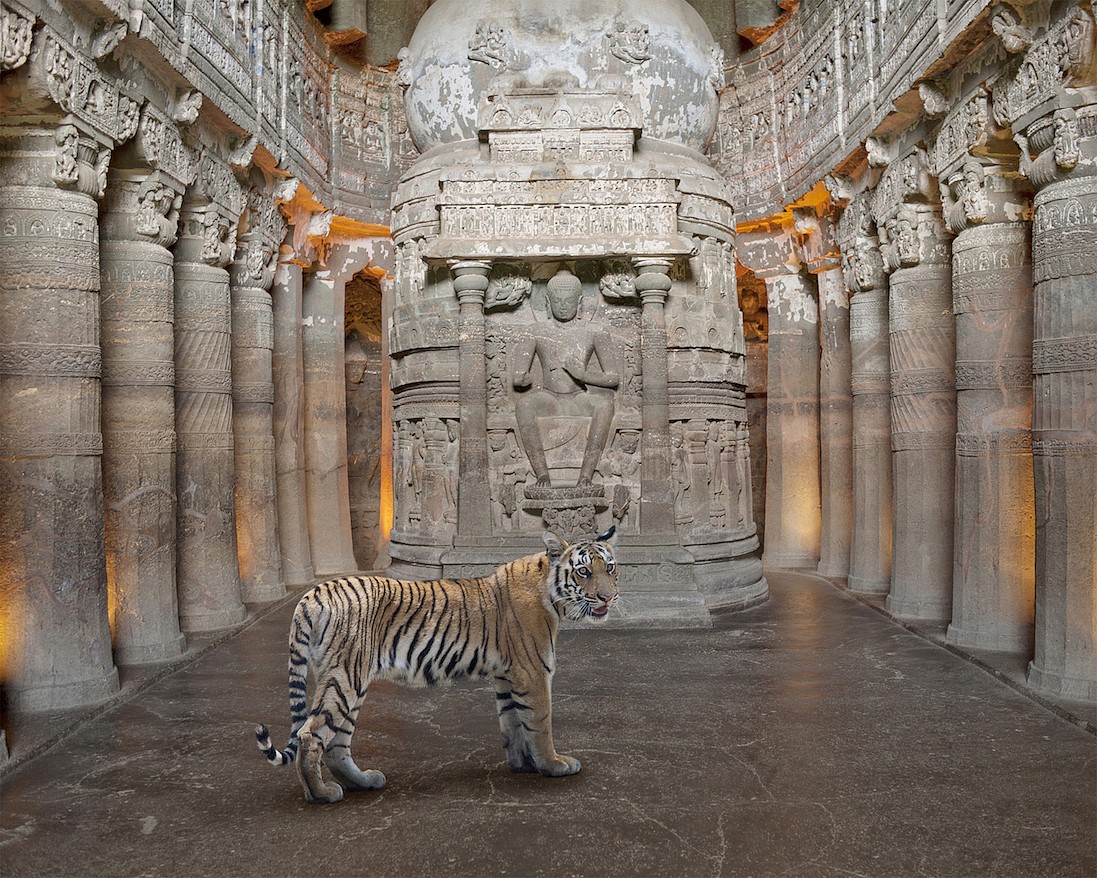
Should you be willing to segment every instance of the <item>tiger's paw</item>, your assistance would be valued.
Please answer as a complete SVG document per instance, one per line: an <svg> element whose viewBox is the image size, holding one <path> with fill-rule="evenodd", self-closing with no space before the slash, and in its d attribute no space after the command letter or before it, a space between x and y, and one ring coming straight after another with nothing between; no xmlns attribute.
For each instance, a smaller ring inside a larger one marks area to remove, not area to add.
<svg viewBox="0 0 1097 878"><path fill-rule="evenodd" d="M557 754L555 758L551 760L547 760L537 766L537 770L541 775L556 777L573 775L579 773L581 766L580 761L572 757L561 754Z"/></svg>
<svg viewBox="0 0 1097 878"><path fill-rule="evenodd" d="M367 791L381 789L386 783L386 776L380 771L371 769L367 770L360 769L353 761L347 752L343 751L339 756L329 755L326 759L327 766L338 783L348 791Z"/></svg>
<svg viewBox="0 0 1097 878"><path fill-rule="evenodd" d="M344 797L344 792L343 787L336 783L326 783L315 793L306 787L305 792L306 800L311 804L333 804L341 801Z"/></svg>

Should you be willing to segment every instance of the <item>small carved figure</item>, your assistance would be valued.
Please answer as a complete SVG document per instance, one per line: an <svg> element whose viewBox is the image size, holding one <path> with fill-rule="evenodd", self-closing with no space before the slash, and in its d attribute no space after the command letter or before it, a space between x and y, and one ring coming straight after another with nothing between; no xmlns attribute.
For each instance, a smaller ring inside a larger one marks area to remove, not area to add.
<svg viewBox="0 0 1097 878"><path fill-rule="evenodd" d="M591 420L578 481L579 486L592 484L594 472L605 448L615 408L612 390L619 385L618 373L605 368L616 361L612 342L608 334L575 322L582 289L581 281L568 270L561 268L548 283L548 297L552 318L551 324L531 324L526 327L515 354L514 389L521 391L515 410L521 440L540 487L550 487L550 478L538 418L589 416ZM544 385L532 389L532 369L535 357L540 362Z"/></svg>
<svg viewBox="0 0 1097 878"><path fill-rule="evenodd" d="M446 504L443 515L445 522L456 522L459 467L459 437L458 420L448 418L445 422L448 440L442 456L443 470L443 485L445 494Z"/></svg>

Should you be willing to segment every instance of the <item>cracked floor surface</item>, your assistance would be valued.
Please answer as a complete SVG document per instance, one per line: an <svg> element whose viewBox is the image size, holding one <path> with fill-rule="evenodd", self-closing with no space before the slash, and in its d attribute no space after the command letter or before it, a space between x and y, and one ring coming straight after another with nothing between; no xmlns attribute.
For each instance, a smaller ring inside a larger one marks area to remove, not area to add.
<svg viewBox="0 0 1097 878"><path fill-rule="evenodd" d="M554 710L556 747L584 762L579 776L556 779L510 773L503 760L490 685L469 683L422 691L375 684L364 704L354 747L360 765L382 769L390 782L381 792L351 794L336 806L308 806L292 769L268 766L254 745L253 724L264 721L281 747L289 726L284 665L291 601L191 664L89 722L6 779L0 789L0 871L5 876L374 876L635 876L1091 876L1097 873L1097 738L1014 691L964 660L902 628L818 579L774 573L767 606L721 619L712 631L567 630L560 634Z"/></svg>

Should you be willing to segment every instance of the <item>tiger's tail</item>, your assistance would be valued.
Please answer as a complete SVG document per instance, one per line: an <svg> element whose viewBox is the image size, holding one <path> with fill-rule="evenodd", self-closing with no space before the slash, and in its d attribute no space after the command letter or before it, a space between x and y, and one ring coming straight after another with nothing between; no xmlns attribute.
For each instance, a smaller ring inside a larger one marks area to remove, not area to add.
<svg viewBox="0 0 1097 878"><path fill-rule="evenodd" d="M306 598L299 603L294 614L289 637L288 689L291 725L290 739L284 750L280 750L273 746L267 726L259 724L255 726L256 744L272 765L283 765L295 762L299 742L296 734L307 719L306 677L308 669L308 651L311 645L312 623L306 608Z"/></svg>

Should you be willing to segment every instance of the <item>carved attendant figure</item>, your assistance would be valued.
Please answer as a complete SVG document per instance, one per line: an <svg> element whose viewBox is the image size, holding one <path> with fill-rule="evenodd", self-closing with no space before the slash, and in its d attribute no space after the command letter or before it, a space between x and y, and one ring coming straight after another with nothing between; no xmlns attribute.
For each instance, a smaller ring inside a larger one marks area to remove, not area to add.
<svg viewBox="0 0 1097 878"><path fill-rule="evenodd" d="M615 361L611 342L607 334L575 322L581 291L581 281L567 269L560 269L548 283L548 298L553 319L550 324L529 324L517 346L513 386L520 391L532 386L531 370L535 356L541 364L544 385L519 396L516 406L516 417L521 441L540 487L549 487L550 481L538 417L590 416L591 421L578 481L579 486L592 484L593 475L606 445L614 412L614 397L611 391L619 385L617 371L604 371L606 365Z"/></svg>

